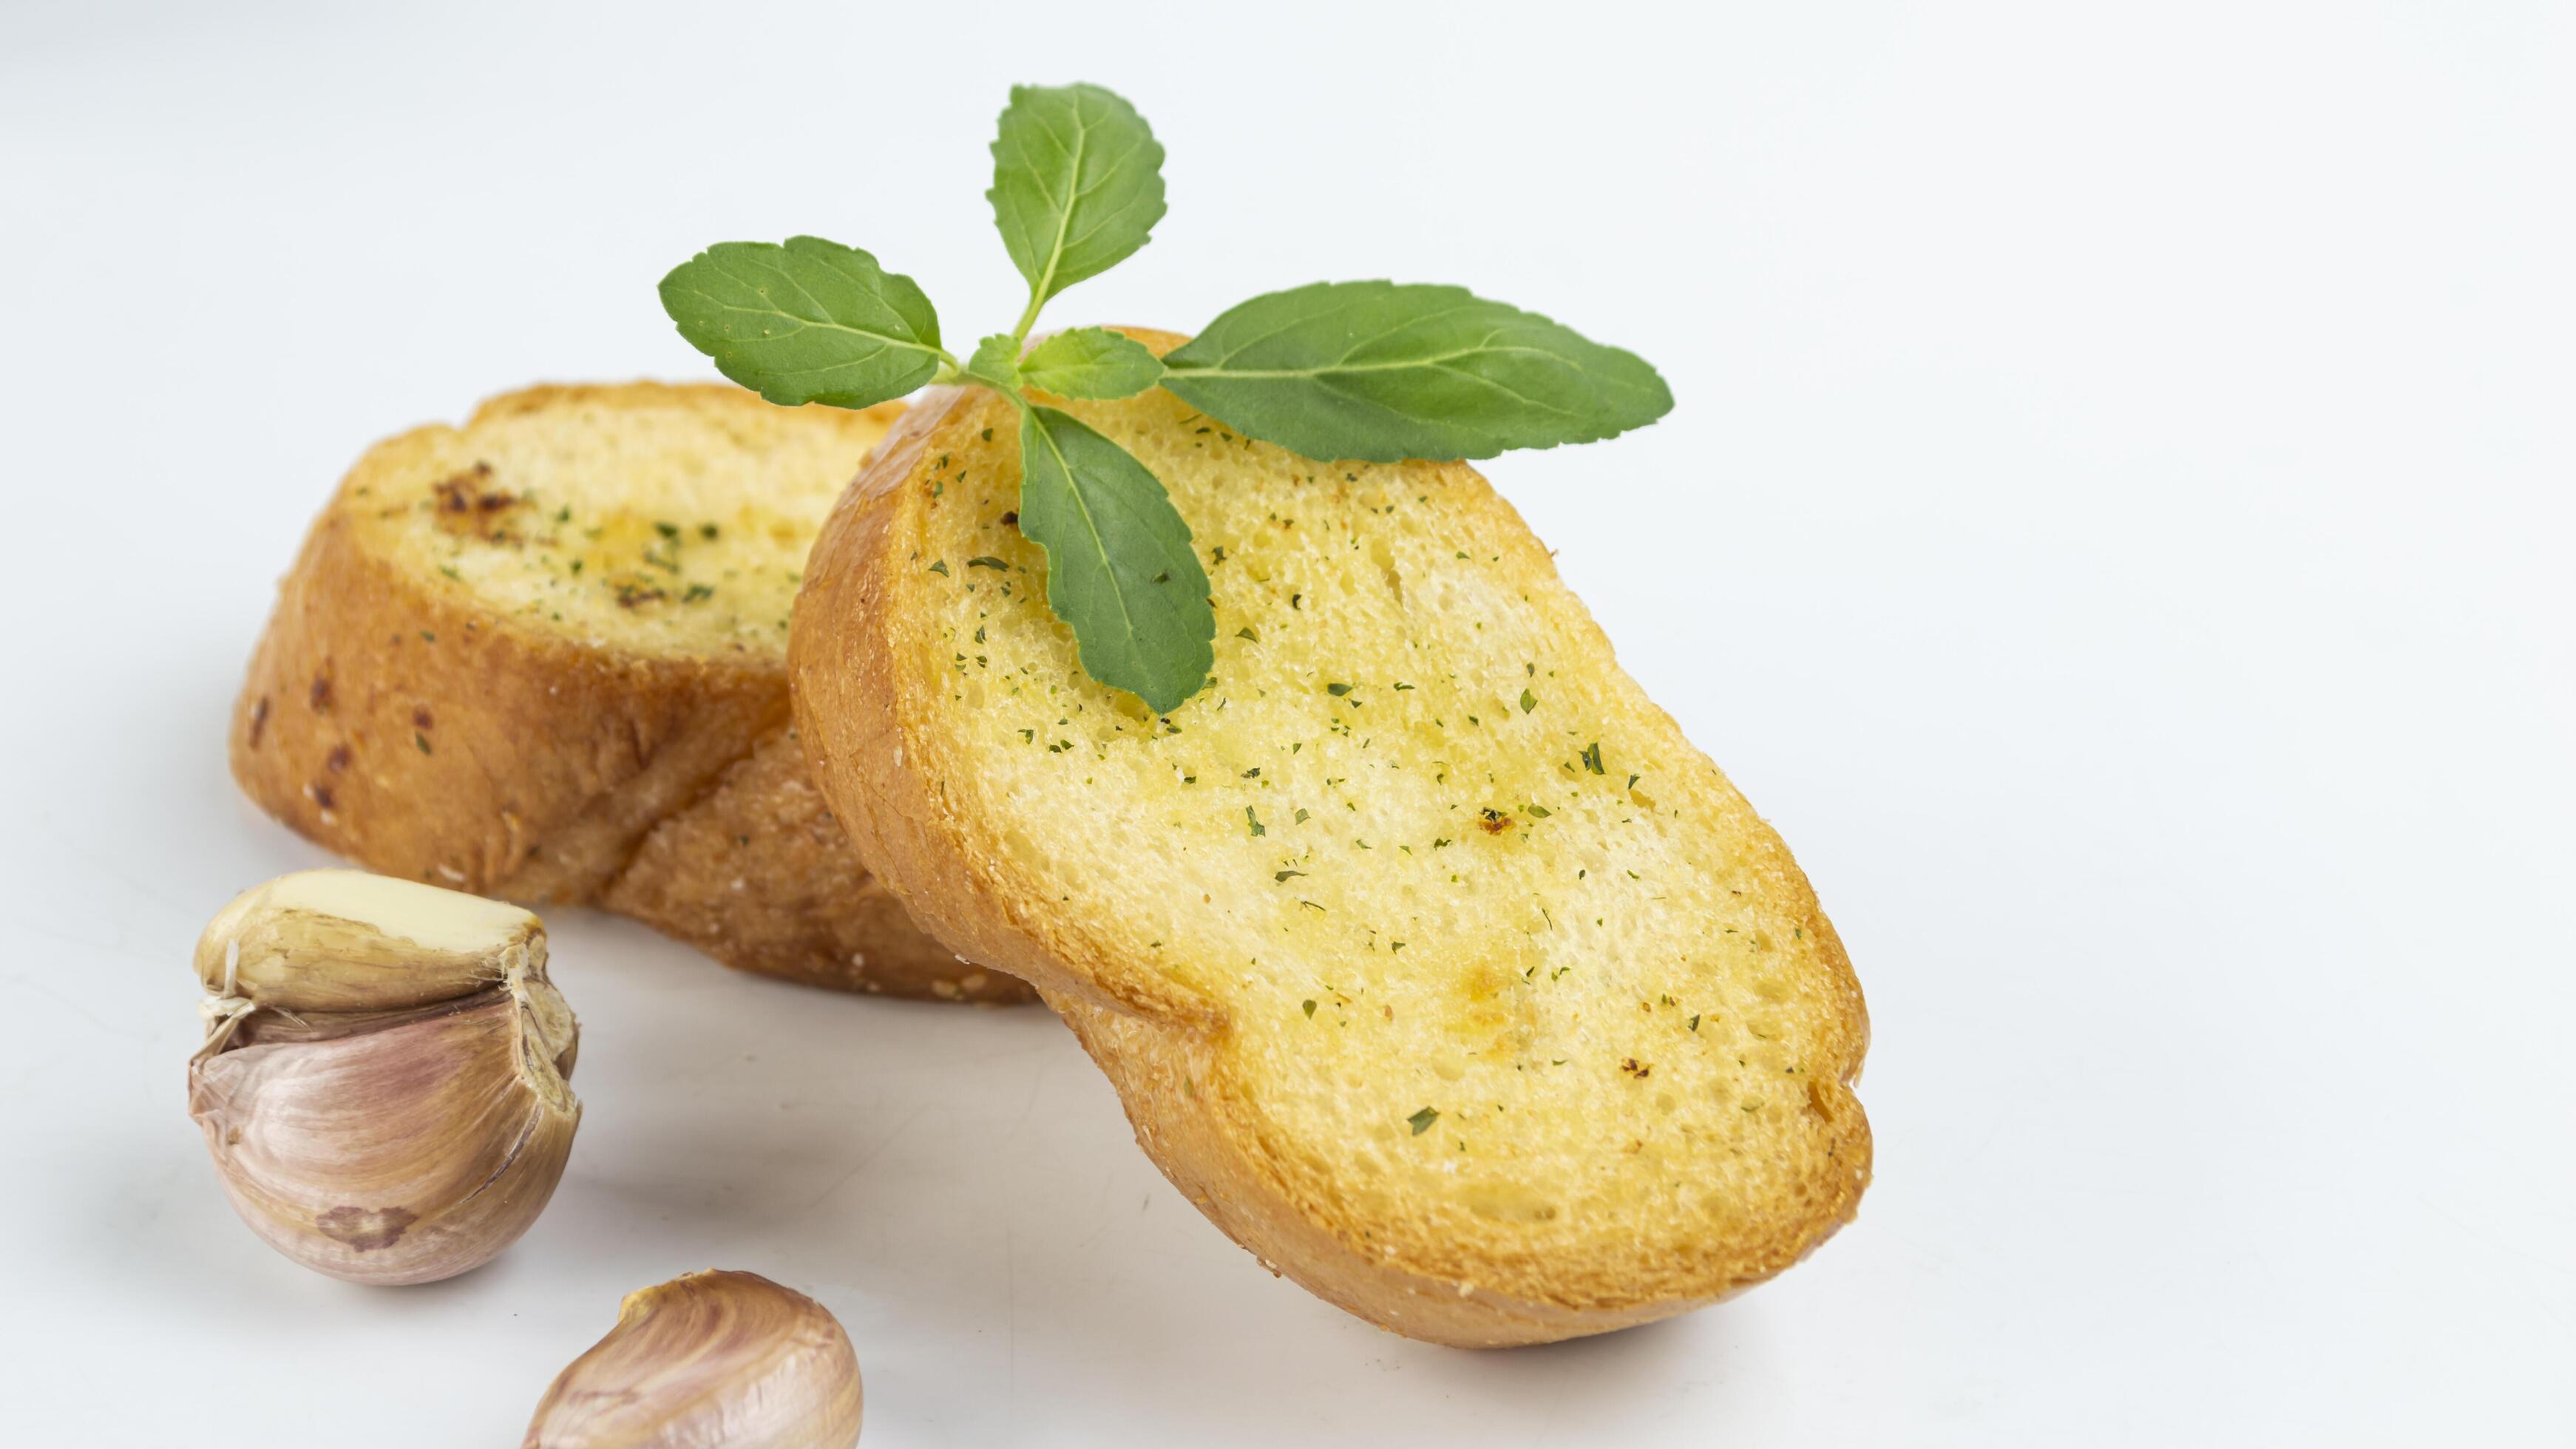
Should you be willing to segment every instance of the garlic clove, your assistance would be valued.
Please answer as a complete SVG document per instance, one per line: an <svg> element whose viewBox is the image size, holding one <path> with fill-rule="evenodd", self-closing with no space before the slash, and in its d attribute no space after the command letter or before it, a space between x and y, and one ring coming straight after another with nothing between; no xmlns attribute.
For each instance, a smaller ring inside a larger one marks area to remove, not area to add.
<svg viewBox="0 0 2576 1449"><path fill-rule="evenodd" d="M862 1392L856 1353L839 1322L815 1300L752 1273L707 1270L628 1294L615 1328L557 1376L536 1410L522 1449L847 1449L860 1435Z"/></svg>
<svg viewBox="0 0 2576 1449"><path fill-rule="evenodd" d="M565 1082L575 1054L577 1022L546 976L543 926L528 912L397 880L399 912L386 909L380 878L334 871L304 873L244 895L206 933L234 968L210 982L207 1041L189 1067L190 1103L235 1209L263 1240L305 1266L351 1281L392 1285L444 1279L487 1262L531 1226L559 1183L582 1110ZM405 980L401 951L423 951L419 980Z"/></svg>
<svg viewBox="0 0 2576 1449"><path fill-rule="evenodd" d="M554 1072L523 1073L521 1007L506 991L492 991L396 1025L313 1040L264 1040L257 1024L233 1035L234 1048L204 1060L191 1074L191 1102L236 1208L259 1235L287 1256L334 1277L369 1283L412 1283L447 1278L489 1260L531 1226L560 1179L578 1119L578 1107Z"/></svg>
<svg viewBox="0 0 2576 1449"><path fill-rule="evenodd" d="M396 878L336 869L292 873L246 892L219 913L202 934L195 956L196 971L209 993L292 1012L382 1010L433 1004L498 984L544 931L538 917L520 907Z"/></svg>

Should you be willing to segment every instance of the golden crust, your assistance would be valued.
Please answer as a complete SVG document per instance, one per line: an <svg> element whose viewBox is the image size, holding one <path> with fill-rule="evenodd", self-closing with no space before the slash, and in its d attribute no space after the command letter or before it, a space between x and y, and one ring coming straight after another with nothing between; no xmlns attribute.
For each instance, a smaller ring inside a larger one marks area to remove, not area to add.
<svg viewBox="0 0 2576 1449"><path fill-rule="evenodd" d="M1717 1301L1794 1263L1855 1215L1872 1159L1868 1124L1851 1089L1866 1047L1867 1023L1856 977L1804 879L1774 836L1748 863L1767 888L1802 906L1827 974L1833 1018L1809 1095L1844 1167L1795 1201L1767 1205L1758 1222L1664 1262L1516 1262L1494 1242L1376 1242L1262 1142L1263 1123L1227 1079L1225 1008L1111 951L1044 895L1027 890L990 822L974 818L933 784L967 766L935 730L919 727L921 677L898 642L916 570L902 567L917 531L925 460L966 449L970 437L999 418L972 393L930 393L891 432L822 532L797 603L789 656L801 733L815 780L838 809L859 852L936 936L1035 984L1118 1088L1141 1146L1194 1204L1266 1265L1373 1324L1428 1341L1475 1347L1545 1342L1640 1324ZM1527 536L1507 505L1484 493L1513 527L1494 534ZM1181 339L1136 331L1159 352ZM1529 539L1533 568L1548 569L1544 549Z"/></svg>
<svg viewBox="0 0 2576 1449"><path fill-rule="evenodd" d="M795 763L784 669L775 653L653 654L597 644L494 611L461 586L406 565L373 541L365 522L370 485L441 467L458 448L458 430L429 426L378 444L354 468L309 533L253 658L230 725L233 775L260 807L316 842L385 873L528 902L602 903L698 945L728 965L822 985L936 999L1027 1000L1022 984L966 964L925 936L858 865ZM574 403L691 408L748 415L771 406L729 386L538 387L486 401L476 421ZM889 406L852 425L871 433L900 409Z"/></svg>
<svg viewBox="0 0 2576 1449"><path fill-rule="evenodd" d="M968 964L915 925L886 884L866 872L808 773L792 728L766 734L749 756L733 764L696 804L657 823L600 903L699 947L732 965L832 989L995 1004L1029 1000L1025 982Z"/></svg>

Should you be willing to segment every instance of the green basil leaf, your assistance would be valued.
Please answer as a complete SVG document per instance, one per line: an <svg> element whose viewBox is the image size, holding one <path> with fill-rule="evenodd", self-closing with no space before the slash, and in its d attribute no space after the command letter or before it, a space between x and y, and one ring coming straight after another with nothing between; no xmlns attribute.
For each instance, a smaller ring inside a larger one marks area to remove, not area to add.
<svg viewBox="0 0 2576 1449"><path fill-rule="evenodd" d="M1168 713L1205 686L1213 660L1214 623L1207 578L1193 550L1192 534L1158 479L1118 445L1061 410L1035 405L1022 410L1019 528L1048 554L1047 603L1074 633L1082 666L1096 681L1135 693L1156 713Z"/></svg>
<svg viewBox="0 0 2576 1449"><path fill-rule="evenodd" d="M1164 369L1150 349L1128 337L1105 328L1089 327L1064 331L1042 341L1020 365L1020 376L1032 387L1064 397L1086 399L1116 399L1132 396L1154 386Z"/></svg>
<svg viewBox="0 0 2576 1449"><path fill-rule="evenodd" d="M933 306L910 278L884 271L869 252L802 235L782 244L720 242L676 268L659 283L662 303L686 340L712 358L723 375L776 403L792 405L814 401L855 409L907 394L928 381L940 364L938 321Z"/></svg>
<svg viewBox="0 0 2576 1449"><path fill-rule="evenodd" d="M981 339L965 365L964 372L967 377L1008 395L1016 395L1023 384L1019 361L1020 344L1007 334L994 334Z"/></svg>
<svg viewBox="0 0 2576 1449"><path fill-rule="evenodd" d="M1164 154L1143 118L1123 98L1095 85L1013 88L993 145L994 185L988 193L999 229L1015 265L1031 286L1030 317L1048 299L1078 282L1103 272L1141 248L1166 209L1160 167Z"/></svg>
<svg viewBox="0 0 2576 1449"><path fill-rule="evenodd" d="M1483 459L1508 450L1593 441L1653 422L1670 410L1671 393L1653 367L1631 353L1594 343L1550 320L1452 287L1365 281L1316 284L1254 298L1225 312L1187 344L1166 354L1163 386L1190 404L1251 436L1317 459Z"/></svg>

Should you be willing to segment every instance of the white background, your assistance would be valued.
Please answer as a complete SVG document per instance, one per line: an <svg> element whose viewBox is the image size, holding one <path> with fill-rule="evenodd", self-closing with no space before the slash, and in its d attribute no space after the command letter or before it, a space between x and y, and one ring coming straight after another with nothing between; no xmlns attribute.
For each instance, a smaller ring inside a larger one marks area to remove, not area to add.
<svg viewBox="0 0 2576 1449"><path fill-rule="evenodd" d="M818 1294L860 1345L871 1444L2564 1444L2576 1439L2576 958L2568 925L2576 812L2576 353L2576 24L2563 4L1472 6L616 6L587 15L457 7L34 5L0 2L0 399L9 592L0 1047L0 1438L14 1443L443 1446L511 1443L553 1371L608 1327L621 1292L703 1265L755 1269ZM494 1267L440 1287L366 1291L311 1276L261 1248L227 1211L182 1103L196 930L239 887L320 858L237 797L221 746L238 674L306 520L369 441L533 380L712 375L659 314L652 283L704 242L815 230L920 278L960 339L1008 324L1021 297L981 195L1006 84L1083 78L1122 89L1167 141L1171 210L1150 248L1049 315L1191 328L1247 293L1329 277L1461 281L1657 361L1680 402L1646 433L1492 465L1645 683L1778 825L1819 885L1869 992L1878 1177L1857 1223L1780 1281L1685 1321L1549 1349L1472 1355L1385 1336L1271 1277L1199 1218L1134 1149L1114 1096L1051 1017L832 998L727 973L629 923L557 914L557 976L584 1017L582 1139L550 1214Z"/></svg>

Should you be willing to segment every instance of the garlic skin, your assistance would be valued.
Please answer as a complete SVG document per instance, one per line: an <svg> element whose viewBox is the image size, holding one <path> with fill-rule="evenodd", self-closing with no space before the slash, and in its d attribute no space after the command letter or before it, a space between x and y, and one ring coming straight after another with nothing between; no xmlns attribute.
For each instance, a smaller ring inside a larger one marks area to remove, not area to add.
<svg viewBox="0 0 2576 1449"><path fill-rule="evenodd" d="M838 1321L815 1300L752 1273L711 1269L626 1295L616 1328L561 1372L540 1401L522 1449L846 1449L860 1439L862 1392L856 1352Z"/></svg>
<svg viewBox="0 0 2576 1449"><path fill-rule="evenodd" d="M361 871L328 870L292 874L245 893L211 921L195 952L208 1034L189 1066L189 1102L235 1210L274 1249L309 1268L351 1282L404 1285L448 1278L486 1263L533 1224L560 1180L582 1109L566 1083L576 1053L577 1021L547 977L543 923L521 908Z"/></svg>

